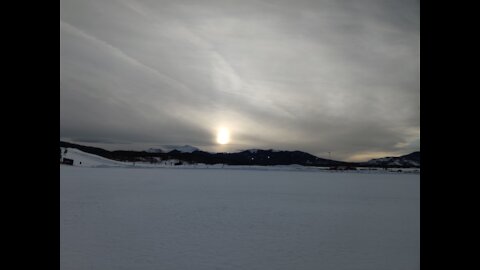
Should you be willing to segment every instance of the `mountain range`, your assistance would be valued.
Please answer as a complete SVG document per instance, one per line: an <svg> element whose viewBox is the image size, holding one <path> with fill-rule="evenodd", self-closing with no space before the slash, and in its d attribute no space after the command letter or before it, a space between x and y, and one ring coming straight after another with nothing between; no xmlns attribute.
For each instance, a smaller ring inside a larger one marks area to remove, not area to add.
<svg viewBox="0 0 480 270"><path fill-rule="evenodd" d="M398 157L387 157L375 159L373 159L369 161L364 163L365 165L381 167L420 167L420 152L418 151L416 152L410 153L410 154Z"/></svg>
<svg viewBox="0 0 480 270"><path fill-rule="evenodd" d="M67 148L75 148L85 152L93 154L110 159L119 161L140 162L156 162L159 160L177 160L189 163L220 164L237 165L286 165L295 164L307 166L336 166L359 167L420 167L420 152L414 152L410 154L398 157L388 157L375 159L365 162L346 162L320 158L308 153L300 151L285 151L273 150L251 149L233 153L211 153L203 151L195 147L187 145L181 146L169 146L161 148L151 148L145 151L131 151L123 150L109 151L101 148L81 145L62 141L60 141L60 147Z"/></svg>

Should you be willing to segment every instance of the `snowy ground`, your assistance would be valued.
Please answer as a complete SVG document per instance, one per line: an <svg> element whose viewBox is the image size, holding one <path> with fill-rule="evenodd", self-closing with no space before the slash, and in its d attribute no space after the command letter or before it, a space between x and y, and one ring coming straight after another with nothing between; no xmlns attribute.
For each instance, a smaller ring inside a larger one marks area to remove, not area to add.
<svg viewBox="0 0 480 270"><path fill-rule="evenodd" d="M419 174L310 171L306 170L278 170L167 168L112 167L98 168L61 165L61 270L90 269L94 270L147 269L250 269L316 269L334 270L373 269L419 269Z"/></svg>

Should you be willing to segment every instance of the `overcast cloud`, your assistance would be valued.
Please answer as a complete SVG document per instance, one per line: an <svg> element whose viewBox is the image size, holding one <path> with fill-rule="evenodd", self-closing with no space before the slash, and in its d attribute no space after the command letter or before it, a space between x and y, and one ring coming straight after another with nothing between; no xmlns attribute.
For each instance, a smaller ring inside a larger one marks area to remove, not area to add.
<svg viewBox="0 0 480 270"><path fill-rule="evenodd" d="M137 0L61 0L60 25L61 139L93 144L111 149L144 149L159 145L189 144L208 151L232 151L251 148L301 150L325 158L331 150L332 158L347 160L367 160L374 157L406 154L420 149L419 109L419 1L409 0L229 0ZM215 131L222 125L232 131L232 143L225 146L215 144Z"/></svg>

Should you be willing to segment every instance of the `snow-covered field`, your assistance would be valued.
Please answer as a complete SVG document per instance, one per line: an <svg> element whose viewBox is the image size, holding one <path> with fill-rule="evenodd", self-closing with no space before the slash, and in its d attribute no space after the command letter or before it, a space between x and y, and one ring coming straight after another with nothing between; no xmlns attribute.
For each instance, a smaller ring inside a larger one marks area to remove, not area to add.
<svg viewBox="0 0 480 270"><path fill-rule="evenodd" d="M218 168L214 169L114 167L96 168L61 165L61 269L96 269L101 270L142 269L209 269L316 269L334 270L371 269L419 269L419 175L402 173L335 172L299 170L261 170Z"/></svg>

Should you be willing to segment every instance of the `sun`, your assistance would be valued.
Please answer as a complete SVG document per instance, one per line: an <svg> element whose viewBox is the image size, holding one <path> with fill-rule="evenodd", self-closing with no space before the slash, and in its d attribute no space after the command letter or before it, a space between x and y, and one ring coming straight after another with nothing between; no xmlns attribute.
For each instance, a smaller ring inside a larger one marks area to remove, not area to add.
<svg viewBox="0 0 480 270"><path fill-rule="evenodd" d="M228 144L230 141L230 131L226 128L220 128L217 133L217 139L216 137L217 143L218 143L222 145Z"/></svg>

